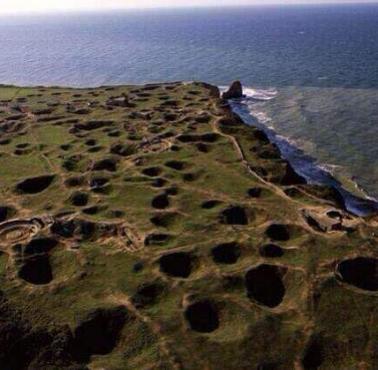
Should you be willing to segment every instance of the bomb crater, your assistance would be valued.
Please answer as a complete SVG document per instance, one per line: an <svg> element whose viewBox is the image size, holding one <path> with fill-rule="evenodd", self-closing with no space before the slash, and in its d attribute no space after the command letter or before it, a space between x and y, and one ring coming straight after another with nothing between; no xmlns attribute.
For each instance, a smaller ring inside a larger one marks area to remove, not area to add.
<svg viewBox="0 0 378 370"><path fill-rule="evenodd" d="M28 178L18 183L16 186L17 191L24 194L36 194L41 192L48 188L52 183L55 177L55 175L43 175L45 176L41 176L30 178Z"/></svg>
<svg viewBox="0 0 378 370"><path fill-rule="evenodd" d="M346 283L357 287L364 290L373 291L378 291L378 260L374 258L364 257L357 257L357 258L346 260L341 262L337 267L337 275L338 279Z"/></svg>
<svg viewBox="0 0 378 370"><path fill-rule="evenodd" d="M219 320L218 311L216 305L212 301L208 300L202 300L191 304L186 308L185 313L185 317L191 329L200 333L210 333L216 330L219 326Z"/></svg>
<svg viewBox="0 0 378 370"><path fill-rule="evenodd" d="M172 253L164 255L159 259L160 271L172 277L185 278L189 277L192 271L193 265L193 257L190 253L184 252L175 252L177 253Z"/></svg>
<svg viewBox="0 0 378 370"><path fill-rule="evenodd" d="M270 308L274 308L281 304L285 295L285 287L282 280L282 269L274 265L262 264L248 271L245 277L245 282L247 290L247 294L249 298L261 304Z"/></svg>
<svg viewBox="0 0 378 370"><path fill-rule="evenodd" d="M214 262L221 264L233 264L237 262L241 254L241 249L239 244L235 242L230 242L232 243L227 243L221 244L215 247L211 250L211 252Z"/></svg>

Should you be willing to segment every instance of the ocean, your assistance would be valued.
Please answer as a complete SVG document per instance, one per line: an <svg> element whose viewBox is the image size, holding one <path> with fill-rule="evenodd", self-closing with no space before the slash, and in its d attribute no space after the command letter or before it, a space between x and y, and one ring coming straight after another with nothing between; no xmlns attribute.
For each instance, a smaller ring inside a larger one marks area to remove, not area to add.
<svg viewBox="0 0 378 370"><path fill-rule="evenodd" d="M223 86L237 79L241 80L246 88L247 99L233 104L249 124L256 124L272 132L288 157L297 157L296 168L308 177L318 172L314 168L333 174L343 187L361 196L378 197L378 4L360 5L263 6L244 8L153 10L78 14L74 13L0 17L0 84L37 85L91 86L185 80L199 80ZM315 181L323 176L316 175L311 179Z"/></svg>

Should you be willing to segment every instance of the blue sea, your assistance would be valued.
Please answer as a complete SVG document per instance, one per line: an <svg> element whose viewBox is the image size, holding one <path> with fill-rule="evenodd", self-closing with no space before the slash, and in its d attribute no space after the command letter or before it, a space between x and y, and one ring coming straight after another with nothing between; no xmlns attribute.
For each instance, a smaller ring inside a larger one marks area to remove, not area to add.
<svg viewBox="0 0 378 370"><path fill-rule="evenodd" d="M333 174L346 188L360 195L378 198L378 4L360 5L265 6L242 8L216 8L130 11L99 13L74 13L0 17L0 84L87 86L185 80L200 80L223 86L239 78L246 87L247 98L235 105L250 124L257 124L273 132L277 140L297 149L305 158L318 167ZM305 175L311 173L303 162L300 166Z"/></svg>

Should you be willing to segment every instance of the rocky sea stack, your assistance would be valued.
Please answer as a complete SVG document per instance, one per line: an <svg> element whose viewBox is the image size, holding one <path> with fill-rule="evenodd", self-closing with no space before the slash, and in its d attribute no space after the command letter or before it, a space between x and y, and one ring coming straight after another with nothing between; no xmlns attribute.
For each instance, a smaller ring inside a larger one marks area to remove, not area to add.
<svg viewBox="0 0 378 370"><path fill-rule="evenodd" d="M227 91L222 94L222 98L225 99L238 99L243 97L243 89L242 85L240 81L234 81L231 85Z"/></svg>

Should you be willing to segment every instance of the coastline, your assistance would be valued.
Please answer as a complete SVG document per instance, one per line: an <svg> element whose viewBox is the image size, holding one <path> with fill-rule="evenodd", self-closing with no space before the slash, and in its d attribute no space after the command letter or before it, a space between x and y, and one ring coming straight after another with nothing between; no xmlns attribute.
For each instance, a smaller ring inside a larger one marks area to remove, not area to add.
<svg viewBox="0 0 378 370"><path fill-rule="evenodd" d="M227 101L233 114L237 115L246 126L253 127L263 132L271 144L276 145L279 151L281 159L288 162L297 175L303 177L308 185L329 186L337 192L336 198L343 198L342 202L338 201L343 209L357 216L365 217L378 215L378 201L364 193L363 197L346 189L343 182L338 180L332 173L320 165L316 163L316 159L306 154L293 143L286 139L281 137L275 132L273 128L259 122L258 118L253 116L248 109L244 98L240 99L231 99ZM91 90L113 88L128 86L124 84L106 85L83 87L46 85L28 86L18 86L11 84L0 84L0 88L12 88L17 90L23 88L30 89L34 88L43 89ZM216 86L208 83L197 81L170 81L166 82L154 82L142 84L133 84L132 86L142 87L147 86L151 87L164 86L178 84L191 84L196 83L209 89L213 97L220 97L227 87L223 86ZM273 98L275 94L273 90L268 98L264 95L253 99L267 100ZM348 183L353 183L353 179L347 179ZM358 183L353 184L358 188Z"/></svg>
<svg viewBox="0 0 378 370"><path fill-rule="evenodd" d="M257 117L252 116L245 101L246 97L241 99L231 99L229 102L232 110L241 117L241 120L248 126L255 127L261 130L266 134L270 141L279 148L281 157L289 162L298 175L303 176L308 184L321 185L330 186L336 190L344 200L346 210L358 216L375 216L378 212L378 201L368 196L363 190L358 188L358 184L354 182L354 186L358 189L361 195L355 194L344 186L348 183L353 183L353 179L346 179L347 182L339 181L332 173L322 166L316 163L316 159L306 154L293 143L277 134L274 129L260 122Z"/></svg>

